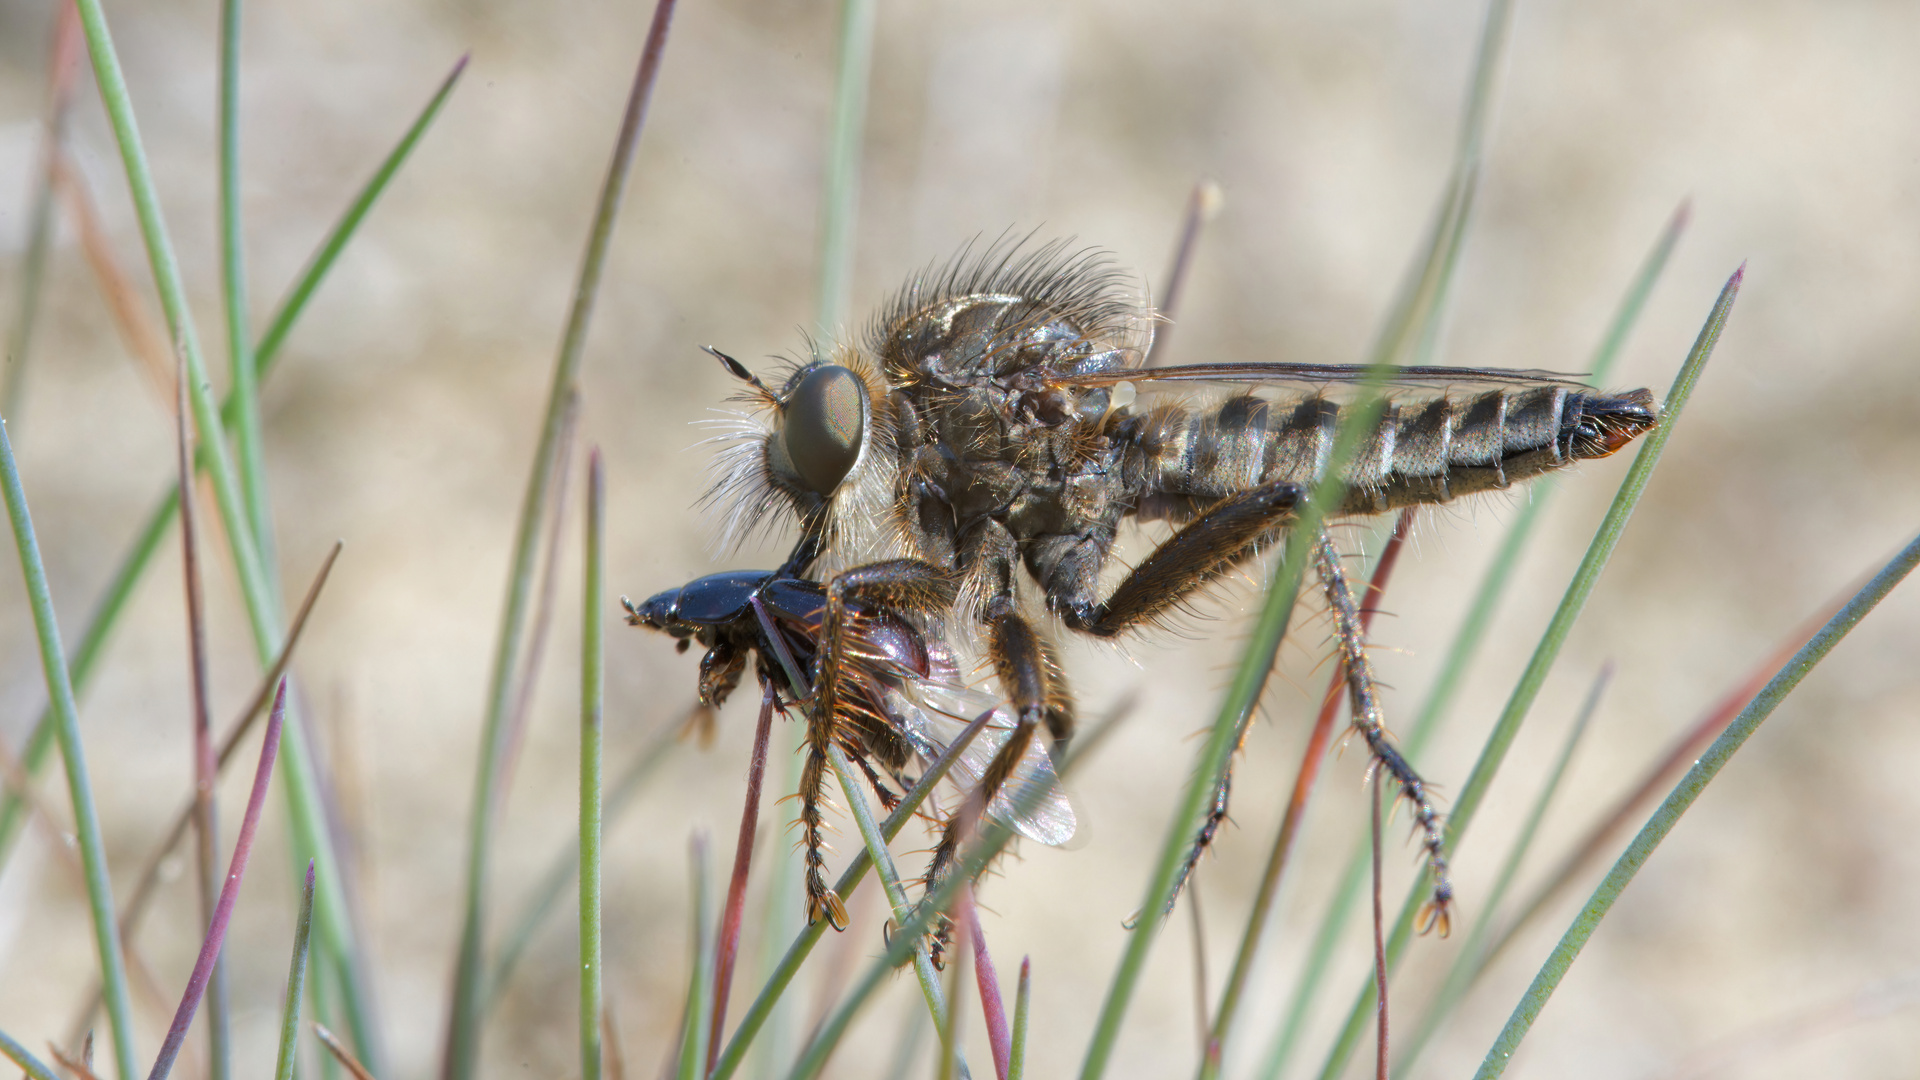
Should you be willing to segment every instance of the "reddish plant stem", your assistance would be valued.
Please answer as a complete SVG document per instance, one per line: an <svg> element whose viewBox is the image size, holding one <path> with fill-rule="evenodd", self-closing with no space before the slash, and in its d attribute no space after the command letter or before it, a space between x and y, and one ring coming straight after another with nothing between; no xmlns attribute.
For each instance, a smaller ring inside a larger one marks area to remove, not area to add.
<svg viewBox="0 0 1920 1080"><path fill-rule="evenodd" d="M1001 1080L1007 1080L1011 1054L1011 1033L997 976L985 939L977 908L972 899L972 886L961 890L964 897L964 915L972 945L976 979L997 1077ZM958 1008L958 1002L949 1002L949 1008Z"/></svg>
<svg viewBox="0 0 1920 1080"><path fill-rule="evenodd" d="M722 1045L730 986L736 963L743 918L745 895L750 872L764 778L769 750L771 724L777 701L773 684L762 681L762 700L748 776L747 786L731 880L725 904L715 966L711 1028L705 1073L712 1072Z"/></svg>
<svg viewBox="0 0 1920 1080"><path fill-rule="evenodd" d="M269 717L253 788L242 819L234 851L212 922L165 1041L149 1076L149 1080L165 1080L180 1050L221 951L265 802L281 737L285 708L286 684L282 681Z"/></svg>

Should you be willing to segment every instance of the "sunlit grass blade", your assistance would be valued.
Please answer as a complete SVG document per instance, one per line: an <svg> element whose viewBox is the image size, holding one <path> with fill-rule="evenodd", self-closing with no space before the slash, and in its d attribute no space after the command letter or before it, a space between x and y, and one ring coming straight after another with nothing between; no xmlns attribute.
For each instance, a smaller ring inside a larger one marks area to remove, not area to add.
<svg viewBox="0 0 1920 1080"><path fill-rule="evenodd" d="M1725 284L1662 406L1660 422L1641 441L1640 450L1505 707L1488 736L1480 756L1456 800L1447 824L1448 846L1457 852L1474 816L1577 619L1619 541L1725 325L1743 278L1744 265ZM1356 1044L1373 1004L1370 984L1359 996L1319 1076L1331 1080L1340 1073ZM1388 945L1389 965L1396 965L1411 938L1418 899L1417 890L1404 905Z"/></svg>
<svg viewBox="0 0 1920 1080"><path fill-rule="evenodd" d="M1887 595L1920 564L1920 537L1916 537L1896 556L1786 664L1697 761L1629 845L1550 954L1477 1071L1475 1080L1492 1080L1500 1075L1568 970L1617 899L1683 815L1740 748L1816 665Z"/></svg>
<svg viewBox="0 0 1920 1080"><path fill-rule="evenodd" d="M767 980L709 1074L709 1080L726 1080L739 1068L749 1048L802 965L830 925L821 919L801 930ZM883 839L890 842L915 814L920 806L992 718L990 712L975 719L948 747L937 762L933 762L879 829ZM832 888L842 899L849 898L873 863L868 850L857 852ZM903 947L899 957L904 962L908 951Z"/></svg>
<svg viewBox="0 0 1920 1080"><path fill-rule="evenodd" d="M605 493L603 462L597 446L589 452L589 464L582 595L581 721L579 780L579 946L581 1070L584 1080L600 1080L602 1059L599 1025L603 1006L602 939L602 749L604 686L604 565L603 552Z"/></svg>
<svg viewBox="0 0 1920 1080"><path fill-rule="evenodd" d="M838 779L850 813L854 819L889 903L894 925L904 926L913 913L913 905L908 898L880 827L843 751L837 744L829 744L828 758ZM923 940L913 944L912 961L930 1017L938 1028L948 1024L949 1005Z"/></svg>
<svg viewBox="0 0 1920 1080"><path fill-rule="evenodd" d="M1423 751L1440 730L1468 671L1472 668L1519 561L1554 493L1550 485L1533 489L1497 549L1474 594L1438 668L1436 679L1404 734L1403 749L1409 761L1419 762ZM1310 937L1309 954L1295 983L1284 1018L1270 1044L1259 1074L1264 1080L1277 1080L1289 1060L1305 1024L1307 1008L1321 997L1321 988L1335 947L1357 903L1366 855L1365 843L1356 839L1323 917ZM1686 226L1689 210L1684 202L1673 214L1631 281L1587 368L1594 383L1601 383L1613 366Z"/></svg>
<svg viewBox="0 0 1920 1080"><path fill-rule="evenodd" d="M1648 772L1640 784L1620 798L1570 851L1501 929L1488 947L1482 964L1490 964L1521 929L1528 925L1601 855L1608 844L1686 770L1764 686L1769 677L1816 634L1856 590L1849 588L1751 669L1747 677L1703 713Z"/></svg>
<svg viewBox="0 0 1920 1080"><path fill-rule="evenodd" d="M1502 907L1507 893L1532 846L1538 830L1615 672L1610 662L1601 669L1570 729L1559 753L1507 853L1491 887L1477 903L1480 912L1464 941L1456 952L1448 974L1430 1001L1412 1036L1401 1043L1400 1064L1402 1075L1410 1075L1422 1051L1447 1016L1456 1008L1485 966L1489 956L1488 939L1494 913Z"/></svg>
<svg viewBox="0 0 1920 1080"><path fill-rule="evenodd" d="M507 716L512 697L512 680L518 669L540 524L549 496L548 487L568 402L577 391L578 375L598 287L666 42L674 0L658 0L596 209L553 373L540 434L520 508L501 617L491 664L468 827L462 920L442 1067L444 1080L469 1080L477 1073L482 1014L487 996L485 950L487 893Z"/></svg>
<svg viewBox="0 0 1920 1080"><path fill-rule="evenodd" d="M172 1023L149 1076L149 1080L165 1080L186 1037L187 1032L220 955L241 884L244 877L277 756L286 708L286 685L283 680L269 717L253 788L238 831L237 838L212 921Z"/></svg>
<svg viewBox="0 0 1920 1080"><path fill-rule="evenodd" d="M300 1005L305 987L315 887L315 866L309 861L303 888L301 903L296 923L294 942L281 1018L280 1033L274 1080L293 1080L298 1051L298 1037L300 1025Z"/></svg>
<svg viewBox="0 0 1920 1080"><path fill-rule="evenodd" d="M77 12L69 5L60 5L48 53L47 98L40 137L40 168L35 172L27 219L25 251L21 261L19 288L5 353L0 359L5 371L0 374L0 414L18 421L26 371L53 237L55 173L66 135L81 44Z"/></svg>
<svg viewBox="0 0 1920 1080"><path fill-rule="evenodd" d="M121 942L115 918L105 848L79 731L77 708L44 567L12 446L0 417L0 479L31 608L50 702L56 719L55 731L64 760L82 860L86 873L86 891L114 1046L116 1066L121 1080L132 1080L137 1075L132 1037L131 1008Z"/></svg>
<svg viewBox="0 0 1920 1080"><path fill-rule="evenodd" d="M710 1019L709 1010L713 969L714 923L712 911L708 846L704 834L696 834L691 845L690 857L691 879L691 919L692 963L686 999L685 1019L679 1053L679 1080L697 1080L704 1075Z"/></svg>

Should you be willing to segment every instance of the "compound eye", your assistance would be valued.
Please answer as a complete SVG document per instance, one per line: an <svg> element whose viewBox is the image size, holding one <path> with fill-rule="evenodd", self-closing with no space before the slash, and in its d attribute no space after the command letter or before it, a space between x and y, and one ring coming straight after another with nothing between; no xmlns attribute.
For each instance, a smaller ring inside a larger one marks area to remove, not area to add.
<svg viewBox="0 0 1920 1080"><path fill-rule="evenodd" d="M827 497L837 488L858 459L866 428L869 404L866 385L855 373L844 367L828 365L810 370L786 396L781 436L787 456L802 483L812 492Z"/></svg>

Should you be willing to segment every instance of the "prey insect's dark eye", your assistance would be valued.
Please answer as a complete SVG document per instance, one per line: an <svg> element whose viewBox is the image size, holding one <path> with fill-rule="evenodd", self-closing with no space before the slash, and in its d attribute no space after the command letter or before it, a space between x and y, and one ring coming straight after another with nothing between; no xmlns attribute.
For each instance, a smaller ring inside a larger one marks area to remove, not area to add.
<svg viewBox="0 0 1920 1080"><path fill-rule="evenodd" d="M869 405L866 385L855 373L844 367L829 365L809 370L786 396L780 437L793 470L808 489L823 496L832 494L859 458L865 432Z"/></svg>

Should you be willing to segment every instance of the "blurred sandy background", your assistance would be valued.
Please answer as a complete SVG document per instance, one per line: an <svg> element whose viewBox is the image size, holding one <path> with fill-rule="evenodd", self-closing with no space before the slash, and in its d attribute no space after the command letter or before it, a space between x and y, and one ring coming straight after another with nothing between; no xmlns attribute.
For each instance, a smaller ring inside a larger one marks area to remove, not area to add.
<svg viewBox="0 0 1920 1080"><path fill-rule="evenodd" d="M1598 666L1611 658L1620 673L1545 835L1563 845L1704 707L1826 600L1909 538L1920 521L1920 10L1903 3L1548 3L1520 5L1442 362L1580 370L1662 221L1689 197L1694 221L1612 381L1664 390L1723 279L1746 258L1748 283L1687 419L1457 865L1464 915L1475 916L1504 841ZM324 230L461 51L474 52L465 82L299 326L264 395L281 574L297 594L335 537L348 546L298 662L355 824L395 1077L428 1075L442 1030L475 737L512 527L569 290L649 9L643 4L341 1L249 6L244 49L246 208L256 326ZM1226 209L1203 241L1169 360L1360 360L1441 188L1483 8L1469 3L898 3L881 5L854 290L856 312L968 238L1017 226L1104 246L1159 287L1188 187L1203 174L1221 182ZM1526 1045L1526 1076L1662 1076L1712 1044L1920 970L1913 764L1920 755L1920 597L1909 583L1793 696L1666 843L1601 930ZM775 551L713 552L694 502L705 481L694 427L731 387L695 346L710 342L748 359L793 349L812 314L818 190L830 87L832 4L686 0L676 22L586 361L582 437L605 448L611 485L611 585L636 597L722 567L770 564ZM1074 786L1088 840L1076 851L1027 850L982 894L1003 978L1033 956L1036 1076L1074 1068L1238 629L1244 589L1197 636L1068 651L1088 715L1137 688L1143 709ZM70 639L172 467L170 416L130 362L64 225L22 410L9 419ZM634 1076L653 1073L681 1008L689 832L704 828L730 854L752 718L748 701L728 710L712 751L686 750L610 838L607 976ZM188 782L187 691L177 547L168 548L82 711L116 872L130 875ZM109 5L209 350L221 343L214 236L214 4ZM78 886L37 835L0 880L0 1026L37 1049L64 1030L93 957ZM1480 665L1424 771L1455 792L1625 467L1624 459L1567 476ZM1497 499L1427 518L1376 631L1391 716L1409 718L1516 503ZM1324 623L1308 624L1240 771L1235 820L1201 880L1213 980L1225 971L1303 738ZM577 606L568 583L498 859L502 917L572 830ZM1264 1051L1331 873L1363 818L1359 753L1331 769L1229 1066L1243 1076ZM45 0L0 0L0 299L15 296L53 7ZM242 1069L267 1068L295 898L277 799L232 942ZM566 1076L576 1067L568 917L541 936L487 1041L490 1076ZM1191 940L1184 914L1159 941L1113 1075L1180 1076L1194 1061ZM679 713L692 695L695 658L623 627L610 636L609 770ZM1911 1076L1920 1038L1911 1008L1741 1063L1729 1076ZM1512 951L1425 1061L1427 1075L1462 1075L1479 1057L1571 908ZM156 311L111 137L90 89L76 109L73 138L118 250ZM17 741L44 694L17 574L0 575L0 728ZM213 578L218 717L235 710L257 676L225 569ZM900 978L835 1061L835 1076L881 1073L915 994ZM174 995L189 964L190 887L180 880L154 921L146 952ZM1409 1004L1459 939L1418 943L1402 984ZM1357 934L1319 1021L1345 1011L1364 968ZM813 969L881 948L871 922L831 942ZM761 850L780 850L791 806L767 807ZM975 1012L966 1021L975 1076L990 1067ZM1388 853L1396 897L1415 864L1410 846ZM151 1053L164 1019L148 1009L141 1053ZM763 944L749 932L743 986Z"/></svg>

